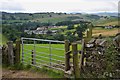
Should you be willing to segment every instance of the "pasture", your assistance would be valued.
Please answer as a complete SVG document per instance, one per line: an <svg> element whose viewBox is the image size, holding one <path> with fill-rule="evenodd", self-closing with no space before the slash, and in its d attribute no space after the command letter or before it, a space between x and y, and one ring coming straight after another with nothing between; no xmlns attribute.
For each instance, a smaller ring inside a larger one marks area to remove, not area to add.
<svg viewBox="0 0 120 80"><path fill-rule="evenodd" d="M118 28L110 29L98 28L93 28L92 33L93 33L92 36L99 36L97 35L101 34L106 37L111 36L115 36L118 32Z"/></svg>
<svg viewBox="0 0 120 80"><path fill-rule="evenodd" d="M63 58L59 58L59 55L60 56L64 57L64 45L62 44L51 44L51 46L49 49L49 44L35 44L35 48L34 49L34 44L25 44L24 47L24 51L25 57L30 57L30 58L25 58L25 60L31 61L31 56L31 51L35 49L36 57L36 58L41 59L45 61L49 61L50 53L52 56L50 57L53 57L58 60L58 59L65 60ZM50 49L51 47L51 51ZM56 57L57 55L58 57ZM56 49L53 49L54 48Z"/></svg>

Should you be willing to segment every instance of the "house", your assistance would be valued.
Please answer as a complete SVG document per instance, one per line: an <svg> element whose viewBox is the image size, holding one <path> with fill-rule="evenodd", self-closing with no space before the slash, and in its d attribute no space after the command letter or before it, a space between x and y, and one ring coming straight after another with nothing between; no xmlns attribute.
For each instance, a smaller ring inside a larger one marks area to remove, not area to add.
<svg viewBox="0 0 120 80"><path fill-rule="evenodd" d="M42 27L38 27L37 29L33 30L24 30L24 32L26 32L28 34L33 34L31 33L38 34L47 34L47 33L49 29L47 28L58 28L62 26L44 26ZM58 31L59 30L51 30L52 34L56 34Z"/></svg>
<svg viewBox="0 0 120 80"><path fill-rule="evenodd" d="M45 26L43 27L39 27L35 30L41 30L39 31L44 30L48 29L49 28Z"/></svg>
<svg viewBox="0 0 120 80"><path fill-rule="evenodd" d="M112 29L114 27L110 25L109 26L105 26L105 29Z"/></svg>

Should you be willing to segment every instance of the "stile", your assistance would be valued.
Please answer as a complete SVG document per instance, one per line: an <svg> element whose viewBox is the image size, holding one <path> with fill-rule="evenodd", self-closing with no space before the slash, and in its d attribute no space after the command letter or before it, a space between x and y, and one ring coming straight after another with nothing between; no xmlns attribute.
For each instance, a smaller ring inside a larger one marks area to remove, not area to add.
<svg viewBox="0 0 120 80"><path fill-rule="evenodd" d="M85 45L84 38L82 41L82 45L80 57L80 74L82 70L82 66L84 65L84 57Z"/></svg>
<svg viewBox="0 0 120 80"><path fill-rule="evenodd" d="M70 44L69 46L70 42L67 40L65 40L65 71L71 70L70 69L70 54L66 53L70 50Z"/></svg>
<svg viewBox="0 0 120 80"><path fill-rule="evenodd" d="M80 74L79 63L78 59L79 59L77 47L77 43L72 43L72 48L73 60L73 66L75 78L80 78Z"/></svg>

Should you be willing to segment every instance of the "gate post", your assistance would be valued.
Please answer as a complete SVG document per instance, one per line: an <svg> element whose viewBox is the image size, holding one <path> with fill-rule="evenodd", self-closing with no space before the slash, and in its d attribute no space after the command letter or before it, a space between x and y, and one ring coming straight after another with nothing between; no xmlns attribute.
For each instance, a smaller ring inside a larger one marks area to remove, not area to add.
<svg viewBox="0 0 120 80"><path fill-rule="evenodd" d="M69 46L70 42L67 40L65 40L65 71L71 70L70 69L70 54L66 53L70 50L70 44Z"/></svg>
<svg viewBox="0 0 120 80"><path fill-rule="evenodd" d="M20 40L16 40L15 53L15 64L19 64L20 62L20 49L21 51L20 44Z"/></svg>
<svg viewBox="0 0 120 80"><path fill-rule="evenodd" d="M72 48L73 60L73 66L75 78L80 78L80 73L79 64L78 57L79 59L77 47L77 43L72 43Z"/></svg>
<svg viewBox="0 0 120 80"><path fill-rule="evenodd" d="M13 43L14 42L10 41L7 43L8 47L8 60L10 65L14 65L14 54L13 49L14 45L13 47Z"/></svg>
<svg viewBox="0 0 120 80"><path fill-rule="evenodd" d="M92 37L92 25L90 25L88 30L87 31L87 41L89 41Z"/></svg>

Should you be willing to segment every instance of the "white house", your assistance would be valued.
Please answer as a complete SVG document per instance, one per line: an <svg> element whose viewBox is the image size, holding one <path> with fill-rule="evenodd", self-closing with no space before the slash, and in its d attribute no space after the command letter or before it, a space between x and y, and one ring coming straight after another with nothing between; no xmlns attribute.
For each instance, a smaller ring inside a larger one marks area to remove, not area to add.
<svg viewBox="0 0 120 80"><path fill-rule="evenodd" d="M112 29L114 27L110 25L109 26L105 26L105 29Z"/></svg>

